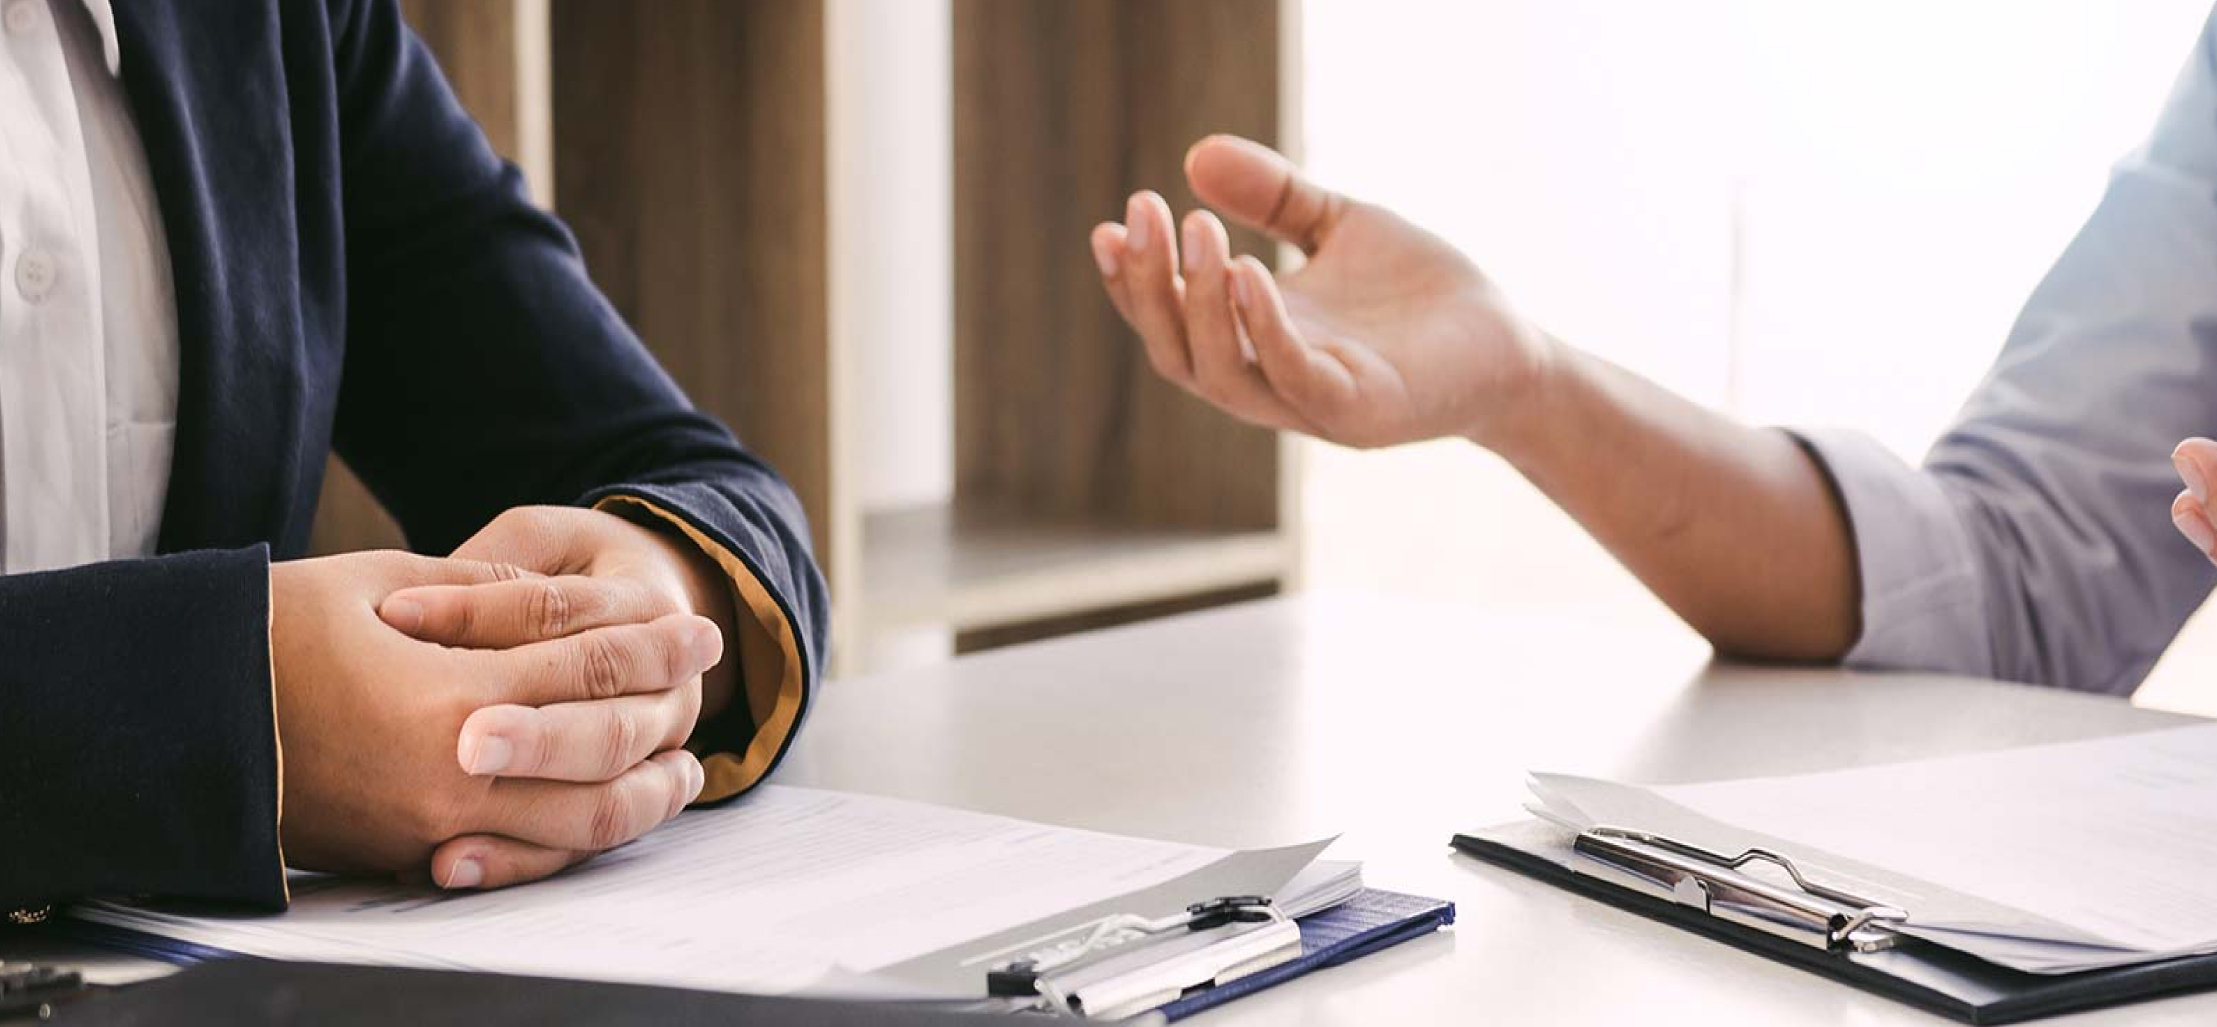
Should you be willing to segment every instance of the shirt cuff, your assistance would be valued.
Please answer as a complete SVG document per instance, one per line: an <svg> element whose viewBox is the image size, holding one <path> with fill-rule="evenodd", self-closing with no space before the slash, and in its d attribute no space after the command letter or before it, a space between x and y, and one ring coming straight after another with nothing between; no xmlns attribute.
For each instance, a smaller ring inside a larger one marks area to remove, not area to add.
<svg viewBox="0 0 2217 1027"><path fill-rule="evenodd" d="M1911 466L1868 436L1854 431L1796 429L1789 432L1828 476L1848 521L1860 578L1861 634L1843 661L1852 666L1880 669L1917 669L1991 678L1992 654L1971 538L1944 490L1933 477Z"/></svg>
<svg viewBox="0 0 2217 1027"><path fill-rule="evenodd" d="M797 727L805 693L805 667L793 627L764 583L737 554L671 511L636 495L606 496L593 504L594 510L646 516L671 527L710 557L732 582L737 616L735 647L739 661L739 682L732 707L720 720L749 722L706 726L695 735L706 784L696 802L707 803L733 798L761 783Z"/></svg>

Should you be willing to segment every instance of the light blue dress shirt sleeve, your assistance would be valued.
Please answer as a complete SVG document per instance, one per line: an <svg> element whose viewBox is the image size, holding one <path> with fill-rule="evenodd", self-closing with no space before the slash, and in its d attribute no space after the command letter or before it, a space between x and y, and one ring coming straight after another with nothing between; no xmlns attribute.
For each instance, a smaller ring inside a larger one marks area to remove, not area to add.
<svg viewBox="0 0 2217 1027"><path fill-rule="evenodd" d="M1854 535L1862 587L1862 636L1847 658L1854 665L1937 670L2129 695L2217 581L2217 571L2172 527L2168 505L2181 486L2168 457L2180 439L2217 433L2217 43L2215 19L2200 37L2147 144L2119 164L2098 208L2030 298L1989 375L1917 470L1865 437L1847 432L1803 430L1794 433L1825 467L1842 500Z"/></svg>

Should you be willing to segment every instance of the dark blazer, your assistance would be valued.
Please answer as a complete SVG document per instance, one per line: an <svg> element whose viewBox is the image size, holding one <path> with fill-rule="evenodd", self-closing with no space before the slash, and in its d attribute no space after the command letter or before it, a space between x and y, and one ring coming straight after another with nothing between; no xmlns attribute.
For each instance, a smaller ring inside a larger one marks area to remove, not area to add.
<svg viewBox="0 0 2217 1027"><path fill-rule="evenodd" d="M563 225L528 202L518 172L497 158L391 0L114 0L124 86L150 164L171 254L182 354L175 456L156 557L0 578L0 911L92 895L149 894L281 905L279 758L268 642L270 561L303 554L327 456L335 448L400 522L413 549L444 554L505 509L526 504L614 504L693 539L732 573L739 603L740 697L720 723L701 726L709 798L729 797L761 780L793 738L825 655L827 599L797 500L773 471L687 401L592 284Z"/></svg>

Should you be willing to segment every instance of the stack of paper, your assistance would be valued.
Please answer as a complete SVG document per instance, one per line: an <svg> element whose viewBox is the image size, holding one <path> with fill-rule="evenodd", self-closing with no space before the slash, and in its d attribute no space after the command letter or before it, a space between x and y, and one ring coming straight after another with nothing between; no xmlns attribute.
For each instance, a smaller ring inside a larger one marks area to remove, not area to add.
<svg viewBox="0 0 2217 1027"><path fill-rule="evenodd" d="M722 809L689 813L639 841L548 881L503 891L450 893L385 883L296 874L290 912L264 918L209 918L106 903L72 911L81 919L206 947L261 957L504 972L766 993L857 994L891 998L972 998L982 993L985 970L965 957L1017 938L1122 913L1159 917L1223 895L1278 894L1317 905L1343 899L1361 884L1351 864L1312 864L1324 844L1241 852L1070 829L916 803L844 793L771 786Z"/></svg>
<svg viewBox="0 0 2217 1027"><path fill-rule="evenodd" d="M2213 725L1822 774L1650 788L1558 775L1536 775L1534 813L1576 831L1600 824L1651 831L1720 852L1762 847L1785 853L1823 883L1899 907L1910 914L1904 932L2015 969L2050 975L2217 951L2217 732Z"/></svg>
<svg viewBox="0 0 2217 1027"><path fill-rule="evenodd" d="M1297 919L1338 906L1355 897L1365 887L1360 863L1350 861L1318 860L1309 865L1277 891L1275 898L1276 905L1286 916Z"/></svg>

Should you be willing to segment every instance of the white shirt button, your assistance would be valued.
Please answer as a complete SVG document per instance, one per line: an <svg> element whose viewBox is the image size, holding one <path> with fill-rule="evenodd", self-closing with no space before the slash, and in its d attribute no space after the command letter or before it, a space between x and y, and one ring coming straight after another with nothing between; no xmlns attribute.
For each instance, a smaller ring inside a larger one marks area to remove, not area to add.
<svg viewBox="0 0 2217 1027"><path fill-rule="evenodd" d="M39 0L9 0L0 16L0 20L10 34L19 36L28 34L34 31L40 26L42 19Z"/></svg>
<svg viewBox="0 0 2217 1027"><path fill-rule="evenodd" d="M41 249L30 249L17 259L16 282L19 292L25 299L35 303L42 301L54 288L58 272L57 262L48 251Z"/></svg>

